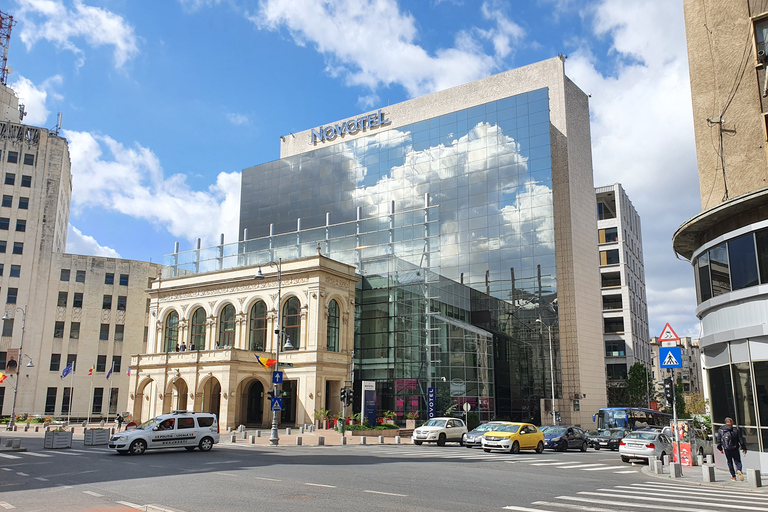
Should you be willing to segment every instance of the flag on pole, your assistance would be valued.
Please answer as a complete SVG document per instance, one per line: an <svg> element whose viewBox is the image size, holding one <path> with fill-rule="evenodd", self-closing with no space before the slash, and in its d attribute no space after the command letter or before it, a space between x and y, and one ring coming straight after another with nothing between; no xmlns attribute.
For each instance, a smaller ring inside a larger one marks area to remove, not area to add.
<svg viewBox="0 0 768 512"><path fill-rule="evenodd" d="M126 374L128 377L129 375L130 377L131 371L130 367L129 367L126 372Z"/></svg>
<svg viewBox="0 0 768 512"><path fill-rule="evenodd" d="M276 364L277 364L277 360L264 357L261 357L257 355L255 355L257 361L262 367L267 368Z"/></svg>
<svg viewBox="0 0 768 512"><path fill-rule="evenodd" d="M64 378L71 373L72 373L74 363L70 363L63 371L61 375L62 380Z"/></svg>
<svg viewBox="0 0 768 512"><path fill-rule="evenodd" d="M114 362L112 366L110 369L107 373L106 375L106 379L109 380L113 372L114 366Z"/></svg>
<svg viewBox="0 0 768 512"><path fill-rule="evenodd" d="M7 375L2 372L0 372L0 383L2 383L7 377Z"/></svg>
<svg viewBox="0 0 768 512"><path fill-rule="evenodd" d="M95 367L93 364L89 369L88 374L90 376L92 376L94 371Z"/></svg>

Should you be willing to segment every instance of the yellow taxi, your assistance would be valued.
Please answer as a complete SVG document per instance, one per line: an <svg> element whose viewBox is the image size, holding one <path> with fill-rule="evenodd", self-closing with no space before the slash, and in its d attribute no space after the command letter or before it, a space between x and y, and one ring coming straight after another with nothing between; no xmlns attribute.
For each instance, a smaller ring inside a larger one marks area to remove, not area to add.
<svg viewBox="0 0 768 512"><path fill-rule="evenodd" d="M505 422L496 426L493 430L484 433L482 441L482 446L485 452L489 452L493 450L502 450L511 453L518 453L522 449L532 449L539 453L544 452L544 442L545 436L535 425L527 423Z"/></svg>

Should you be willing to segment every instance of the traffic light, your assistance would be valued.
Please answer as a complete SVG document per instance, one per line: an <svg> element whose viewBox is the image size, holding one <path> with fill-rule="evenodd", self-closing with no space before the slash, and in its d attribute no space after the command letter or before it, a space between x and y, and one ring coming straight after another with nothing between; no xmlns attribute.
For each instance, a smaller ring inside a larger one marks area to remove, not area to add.
<svg viewBox="0 0 768 512"><path fill-rule="evenodd" d="M674 398L674 391L673 380L670 376L664 379L664 394L665 398L670 406L673 404Z"/></svg>
<svg viewBox="0 0 768 512"><path fill-rule="evenodd" d="M350 388L346 388L346 400L345 402L347 406L348 406L352 405L353 401L353 390Z"/></svg>
<svg viewBox="0 0 768 512"><path fill-rule="evenodd" d="M347 389L348 388L341 388L340 393L340 401L346 403Z"/></svg>
<svg viewBox="0 0 768 512"><path fill-rule="evenodd" d="M274 398L275 398L275 394L274 390L269 390L267 393L268 396L270 400Z"/></svg>

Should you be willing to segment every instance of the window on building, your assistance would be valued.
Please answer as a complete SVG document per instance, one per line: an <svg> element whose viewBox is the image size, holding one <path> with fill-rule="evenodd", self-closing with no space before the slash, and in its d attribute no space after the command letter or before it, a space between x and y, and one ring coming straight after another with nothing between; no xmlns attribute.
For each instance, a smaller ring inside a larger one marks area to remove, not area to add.
<svg viewBox="0 0 768 512"><path fill-rule="evenodd" d="M289 297L283 306L282 317L282 322L284 334L282 342L282 348L284 349L287 340L289 339L293 350L298 350L300 343L301 316L300 315L300 303L297 297Z"/></svg>
<svg viewBox="0 0 768 512"><path fill-rule="evenodd" d="M18 288L8 288L6 302L8 304L16 304L17 300L18 290Z"/></svg>
<svg viewBox="0 0 768 512"><path fill-rule="evenodd" d="M249 325L250 332L249 335L249 342L250 350L255 351L261 351L265 350L266 342L266 304L262 301L257 301L252 307L250 312Z"/></svg>
<svg viewBox="0 0 768 512"><path fill-rule="evenodd" d="M24 159L23 164L26 165L34 165L34 155L32 154L24 154Z"/></svg>
<svg viewBox="0 0 768 512"><path fill-rule="evenodd" d="M106 273L105 276L105 285L113 285L114 283L114 273Z"/></svg>
<svg viewBox="0 0 768 512"><path fill-rule="evenodd" d="M92 408L91 413L94 414L99 414L102 412L102 408L104 388L99 387L95 388L94 387L93 396Z"/></svg>
<svg viewBox="0 0 768 512"><path fill-rule="evenodd" d="M83 293L77 292L75 292L73 298L73 302L72 307L75 308L82 308L83 306Z"/></svg>
<svg viewBox="0 0 768 512"><path fill-rule="evenodd" d="M612 341L605 341L605 357L622 357L626 355L626 346L623 340L614 340Z"/></svg>
<svg viewBox="0 0 768 512"><path fill-rule="evenodd" d="M768 48L766 48L766 42L768 42L768 18L764 18L759 20L754 21L754 29L756 46L756 55L761 63L768 63Z"/></svg>
<svg viewBox="0 0 768 512"><path fill-rule="evenodd" d="M51 354L51 357L49 371L60 371L61 354Z"/></svg>
<svg viewBox="0 0 768 512"><path fill-rule="evenodd" d="M618 242L618 227L609 227L611 228L599 229L599 243L605 243Z"/></svg>
<svg viewBox="0 0 768 512"><path fill-rule="evenodd" d="M10 272L9 276L12 277L20 277L21 267L20 265L15 265L11 264Z"/></svg>
<svg viewBox="0 0 768 512"><path fill-rule="evenodd" d="M206 326L206 314L204 309L201 307L195 310L191 317L190 326L191 329L190 334L190 349L192 346L196 350L202 350L204 349Z"/></svg>
<svg viewBox="0 0 768 512"><path fill-rule="evenodd" d="M70 410L70 406L72 402L72 387L65 387L63 390L61 410L61 415L68 415Z"/></svg>
<svg viewBox="0 0 768 512"><path fill-rule="evenodd" d="M124 311L126 310L127 300L127 296L118 296L117 303L117 310L120 311Z"/></svg>
<svg viewBox="0 0 768 512"><path fill-rule="evenodd" d="M70 339L79 339L80 327L80 322L71 322L70 325Z"/></svg>
<svg viewBox="0 0 768 512"><path fill-rule="evenodd" d="M114 341L119 342L125 341L124 340L124 325L116 325L115 328Z"/></svg>
<svg viewBox="0 0 768 512"><path fill-rule="evenodd" d="M15 174L13 173L6 173L5 176L5 180L4 184L13 186L15 183Z"/></svg>
<svg viewBox="0 0 768 512"><path fill-rule="evenodd" d="M333 352L339 352L339 324L340 312L338 304L335 300L331 300L328 309L327 340L327 350Z"/></svg>
<svg viewBox="0 0 768 512"><path fill-rule="evenodd" d="M57 393L57 387L47 387L46 400L44 412L47 414L54 414L55 412L56 401Z"/></svg>
<svg viewBox="0 0 768 512"><path fill-rule="evenodd" d="M2 337L11 337L13 333L14 322L14 318L3 319Z"/></svg>
<svg viewBox="0 0 768 512"><path fill-rule="evenodd" d="M4 264L0 263L0 276L2 276L4 272Z"/></svg>
<svg viewBox="0 0 768 512"><path fill-rule="evenodd" d="M129 275L127 274L120 274L119 279L119 285L122 286L128 286L129 280Z"/></svg>
<svg viewBox="0 0 768 512"><path fill-rule="evenodd" d="M219 347L222 348L234 346L235 324L235 310L232 304L225 305L220 314L219 331Z"/></svg>
<svg viewBox="0 0 768 512"><path fill-rule="evenodd" d="M625 363L618 364L606 364L606 372L608 380L626 380L627 376L627 368Z"/></svg>
<svg viewBox="0 0 768 512"><path fill-rule="evenodd" d="M103 302L102 309L106 310L110 310L112 307L112 295L103 295Z"/></svg>
<svg viewBox="0 0 768 512"><path fill-rule="evenodd" d="M63 321L57 321L55 322L54 333L54 338L64 338L65 322Z"/></svg>
<svg viewBox="0 0 768 512"><path fill-rule="evenodd" d="M1 411L4 403L5 393L5 387L0 387L0 409Z"/></svg>
<svg viewBox="0 0 768 512"><path fill-rule="evenodd" d="M7 352L5 351L0 351L0 370L6 370Z"/></svg>
<svg viewBox="0 0 768 512"><path fill-rule="evenodd" d="M756 253L755 238L753 232L731 240L727 243L728 249L728 257L730 265L731 283L733 290L759 285L758 264Z"/></svg>
<svg viewBox="0 0 768 512"><path fill-rule="evenodd" d="M112 361L112 369L113 373L120 373L121 369L121 356L113 356Z"/></svg>
<svg viewBox="0 0 768 512"><path fill-rule="evenodd" d="M709 250L710 270L713 296L715 297L731 291L728 256L725 242L714 247Z"/></svg>
<svg viewBox="0 0 768 512"><path fill-rule="evenodd" d="M617 294L618 295L605 295L602 297L603 303L603 310L621 310L623 306L622 296Z"/></svg>
<svg viewBox="0 0 768 512"><path fill-rule="evenodd" d="M31 185L32 181L31 176L26 175L22 175L21 182L21 187L27 187L27 188L31 187Z"/></svg>
<svg viewBox="0 0 768 512"><path fill-rule="evenodd" d="M67 307L68 293L69 292L64 291L60 291L58 294L57 306L62 307Z"/></svg>
<svg viewBox="0 0 768 512"><path fill-rule="evenodd" d="M172 352L176 351L178 344L178 325L179 319L178 315L175 311L171 311L166 317L165 324L164 346L166 352Z"/></svg>
<svg viewBox="0 0 768 512"><path fill-rule="evenodd" d="M67 357L67 366L72 365L73 365L74 371L76 371L77 370L76 365L77 358L77 354L68 354Z"/></svg>
<svg viewBox="0 0 768 512"><path fill-rule="evenodd" d="M613 250L600 251L600 265L616 265L620 263L620 253L618 249L611 249Z"/></svg>
<svg viewBox="0 0 768 512"><path fill-rule="evenodd" d="M22 219L17 219L16 224L15 230L18 232L25 232L26 230L26 220Z"/></svg>
<svg viewBox="0 0 768 512"><path fill-rule="evenodd" d="M96 372L98 372L102 373L106 371L106 364L107 356L105 355L97 355Z"/></svg>
<svg viewBox="0 0 768 512"><path fill-rule="evenodd" d="M14 242L13 249L13 254L17 254L19 255L23 254L23 245L25 245L21 242Z"/></svg>
<svg viewBox="0 0 768 512"><path fill-rule="evenodd" d="M5 241L0 241L0 253L6 253L7 246L7 242Z"/></svg>
<svg viewBox="0 0 768 512"><path fill-rule="evenodd" d="M109 407L108 415L113 415L117 414L118 410L117 411L118 404L119 388L110 388Z"/></svg>
<svg viewBox="0 0 768 512"><path fill-rule="evenodd" d="M10 220L9 218L4 217L0 217L0 230L9 230Z"/></svg>
<svg viewBox="0 0 768 512"><path fill-rule="evenodd" d="M18 163L18 152L12 151L8 151L7 154L7 162L10 163Z"/></svg>
<svg viewBox="0 0 768 512"><path fill-rule="evenodd" d="M103 324L103 322L100 326L100 331L99 340L108 340L109 338L110 325L108 324Z"/></svg>
<svg viewBox="0 0 768 512"><path fill-rule="evenodd" d="M60 281L64 281L68 282L70 279L70 269L61 269L60 276Z"/></svg>
<svg viewBox="0 0 768 512"><path fill-rule="evenodd" d="M2 200L2 207L12 207L12 204L13 196L9 195L3 195Z"/></svg>
<svg viewBox="0 0 768 512"><path fill-rule="evenodd" d="M620 318L604 318L604 333L609 334L618 334L624 332L624 322L623 318L619 317Z"/></svg>
<svg viewBox="0 0 768 512"><path fill-rule="evenodd" d="M77 270L76 273L76 282L80 283L84 283L85 282L85 278L86 272L83 270Z"/></svg>
<svg viewBox="0 0 768 512"><path fill-rule="evenodd" d="M20 209L27 210L29 207L29 198L25 197L20 197L18 203L18 208Z"/></svg>

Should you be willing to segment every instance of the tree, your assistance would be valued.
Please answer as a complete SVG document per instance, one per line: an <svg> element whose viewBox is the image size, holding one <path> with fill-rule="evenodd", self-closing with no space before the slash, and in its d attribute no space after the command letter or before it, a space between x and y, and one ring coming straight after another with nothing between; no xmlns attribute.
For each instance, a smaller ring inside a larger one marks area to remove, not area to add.
<svg viewBox="0 0 768 512"><path fill-rule="evenodd" d="M675 399L677 411L677 417L683 419L691 417L686 411L686 402L684 398L683 392L684 388L682 377L678 377L675 386Z"/></svg>
<svg viewBox="0 0 768 512"><path fill-rule="evenodd" d="M648 407L649 398L654 395L653 386L653 377L647 367L642 362L636 362L629 370L626 382L626 397L627 403L623 405L634 407Z"/></svg>

